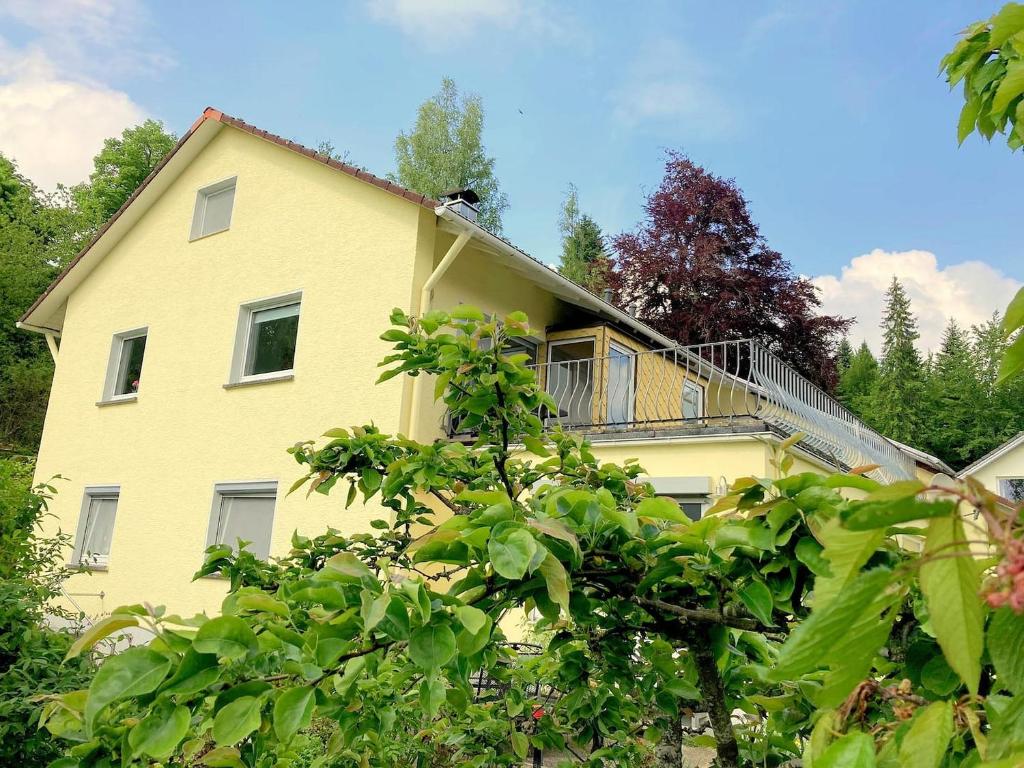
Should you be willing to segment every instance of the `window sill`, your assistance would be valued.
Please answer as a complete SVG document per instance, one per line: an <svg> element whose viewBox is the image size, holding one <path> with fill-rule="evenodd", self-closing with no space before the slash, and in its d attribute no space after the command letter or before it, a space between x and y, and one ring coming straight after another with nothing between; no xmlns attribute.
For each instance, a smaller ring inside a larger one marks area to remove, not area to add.
<svg viewBox="0 0 1024 768"><path fill-rule="evenodd" d="M289 371L255 377L251 377L240 380L236 382L230 382L223 385L224 389L231 389L270 383L289 381L294 380L294 374Z"/></svg>
<svg viewBox="0 0 1024 768"><path fill-rule="evenodd" d="M195 236L189 238L189 242L191 243L206 239L222 233L230 231L230 226L218 230Z"/></svg>
<svg viewBox="0 0 1024 768"><path fill-rule="evenodd" d="M97 407L103 407L117 405L127 403L133 403L137 402L138 398L137 394L122 396L106 400L101 400L96 402Z"/></svg>
<svg viewBox="0 0 1024 768"><path fill-rule="evenodd" d="M97 572L107 572L109 568L108 564L91 563L83 562L74 562L69 564L69 568L80 571Z"/></svg>

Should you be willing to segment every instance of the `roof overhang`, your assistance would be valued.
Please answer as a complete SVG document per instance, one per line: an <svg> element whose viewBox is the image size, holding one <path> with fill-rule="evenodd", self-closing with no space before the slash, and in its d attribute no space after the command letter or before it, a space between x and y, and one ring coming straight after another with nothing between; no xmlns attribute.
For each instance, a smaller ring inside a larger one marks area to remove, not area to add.
<svg viewBox="0 0 1024 768"><path fill-rule="evenodd" d="M16 324L20 328L43 333L61 334L65 303L70 295L167 189L188 165L212 140L224 128L224 124L214 117L215 110L206 110L136 191L99 231L85 248L73 258L46 290L36 300Z"/></svg>
<svg viewBox="0 0 1024 768"><path fill-rule="evenodd" d="M978 470L1001 457L1020 445L1024 444L1024 431L1022 431L987 454L963 469L957 476L960 478L965 478L977 472Z"/></svg>
<svg viewBox="0 0 1024 768"><path fill-rule="evenodd" d="M455 233L468 232L479 247L488 252L497 262L520 274L530 281L566 302L590 311L599 317L618 323L659 347L676 347L677 343L591 292L563 276L557 271L530 256L507 241L494 235L478 224L464 217L448 207L442 205L435 208L435 212L442 221L442 227Z"/></svg>

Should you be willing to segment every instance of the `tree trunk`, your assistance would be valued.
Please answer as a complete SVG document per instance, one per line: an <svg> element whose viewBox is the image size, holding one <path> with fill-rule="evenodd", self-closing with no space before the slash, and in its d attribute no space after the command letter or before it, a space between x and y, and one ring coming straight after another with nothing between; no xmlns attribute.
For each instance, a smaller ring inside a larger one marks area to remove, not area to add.
<svg viewBox="0 0 1024 768"><path fill-rule="evenodd" d="M740 768L738 745L731 721L731 712L726 699L723 682L719 673L712 645L712 641L707 627L703 625L695 629L693 642L690 649L696 665L699 683L704 704L707 708L716 743L717 760L715 764L721 768Z"/></svg>
<svg viewBox="0 0 1024 768"><path fill-rule="evenodd" d="M655 767L660 768L682 768L682 721L681 716L673 716L668 727L655 747Z"/></svg>

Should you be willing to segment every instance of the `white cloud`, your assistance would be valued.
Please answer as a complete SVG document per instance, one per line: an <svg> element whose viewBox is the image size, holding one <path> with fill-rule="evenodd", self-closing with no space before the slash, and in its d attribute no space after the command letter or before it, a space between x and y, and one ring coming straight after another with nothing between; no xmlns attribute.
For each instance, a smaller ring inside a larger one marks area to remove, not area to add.
<svg viewBox="0 0 1024 768"><path fill-rule="evenodd" d="M712 84L705 66L676 42L665 40L646 46L643 52L627 67L624 79L608 94L614 117L628 128L646 127L709 137L731 133L737 124L734 113L724 102Z"/></svg>
<svg viewBox="0 0 1024 768"><path fill-rule="evenodd" d="M1003 311L1021 284L982 261L968 261L940 268L934 253L921 250L894 252L877 249L854 258L843 268L840 276L828 275L813 278L813 282L821 291L823 312L857 318L857 324L850 330L850 339L856 346L863 338L877 354L881 349L881 320L884 309L885 295L893 276L899 278L909 295L920 332L919 348L924 352L938 350L943 330L951 317L965 327L987 321L994 311Z"/></svg>
<svg viewBox="0 0 1024 768"><path fill-rule="evenodd" d="M571 24L564 12L541 0L434 0L428 3L421 0L367 0L366 9L372 19L395 26L406 35L427 48L439 50L452 43L464 41L486 30L522 31L537 36L559 39L577 35L577 25Z"/></svg>
<svg viewBox="0 0 1024 768"><path fill-rule="evenodd" d="M28 42L16 48L0 35L0 152L17 160L21 172L45 190L52 190L58 182L73 184L86 178L91 169L91 160L106 138L145 118L145 111L124 92L105 83L102 79L121 71L143 72L168 65L169 59L140 40L145 18L136 0L9 0L0 7L0 21L26 29Z"/></svg>

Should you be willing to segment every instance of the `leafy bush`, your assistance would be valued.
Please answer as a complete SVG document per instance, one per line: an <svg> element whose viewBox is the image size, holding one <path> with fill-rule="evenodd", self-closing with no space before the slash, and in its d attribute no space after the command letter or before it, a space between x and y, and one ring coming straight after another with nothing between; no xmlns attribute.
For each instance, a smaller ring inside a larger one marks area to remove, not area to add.
<svg viewBox="0 0 1024 768"><path fill-rule="evenodd" d="M0 459L0 765L32 768L45 765L61 752L47 733L37 730L42 705L34 698L45 693L73 690L89 682L89 663L80 659L62 667L62 662L74 639L71 633L50 628L49 621L68 622L74 618L47 604L59 594L60 584L64 577L63 558L67 537L63 535L48 538L41 535L40 528L52 486L31 489L32 462L24 459Z"/></svg>
<svg viewBox="0 0 1024 768"><path fill-rule="evenodd" d="M499 323L468 307L413 319L396 310L384 338L396 347L381 378L432 375L436 392L464 430L480 434L473 446L443 441L425 445L366 426L328 431L326 444L302 443L291 450L306 474L292 488L322 493L347 486L347 501L379 499L391 519L374 521L374 534L295 536L291 553L268 564L224 546L211 548L201 575L218 571L231 580L220 616L183 618L141 605L121 608L74 644L71 657L120 628L143 624L157 635L151 643L108 658L86 690L55 696L46 709L46 728L73 743L60 768L146 765L155 761L252 768L306 764L314 719L333 723L318 764L383 768L414 765L509 766L521 764L533 747L559 751L586 766L640 765L660 736L685 710L709 713L719 766L780 766L798 759L816 768L891 766L1017 765L1024 761L1020 596L1024 591L1020 518L976 483L945 490L909 480L885 487L869 477L873 466L832 475L790 474L792 437L776 458L779 479L742 478L704 518L694 523L670 500L654 497L637 464L600 463L581 437L546 431L538 413L555 406L521 356L504 354L507 339L529 333L526 317L515 312ZM498 621L511 610L536 611L546 644L539 657L519 658L506 642ZM481 695L480 673L494 684Z"/></svg>

